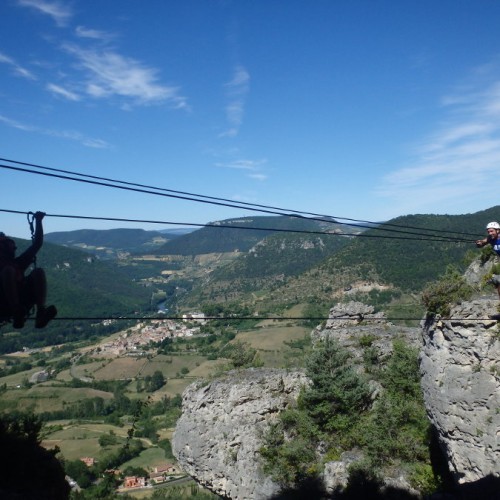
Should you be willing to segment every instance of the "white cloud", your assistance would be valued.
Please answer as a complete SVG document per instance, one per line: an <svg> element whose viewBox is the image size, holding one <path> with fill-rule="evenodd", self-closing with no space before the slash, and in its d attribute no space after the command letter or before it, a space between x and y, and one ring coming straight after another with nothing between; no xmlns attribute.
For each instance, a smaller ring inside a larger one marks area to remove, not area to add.
<svg viewBox="0 0 500 500"><path fill-rule="evenodd" d="M15 74L24 78L31 80L36 80L36 78L30 71L16 63L13 59L0 52L0 62L8 65L13 68Z"/></svg>
<svg viewBox="0 0 500 500"><path fill-rule="evenodd" d="M491 193L500 169L500 81L491 81L481 88L475 85L445 98L447 118L436 132L425 140L417 150L415 159L412 163L385 176L382 184L376 189L376 193L391 200L392 210L397 213L409 213L409 211L427 211L438 206L445 212L458 210L464 199L470 200L479 200L487 193Z"/></svg>
<svg viewBox="0 0 500 500"><path fill-rule="evenodd" d="M249 90L250 76L244 67L240 66L236 66L231 80L227 83L225 85L227 91L228 103L225 109L227 120L229 124L229 128L219 136L223 137L233 137L237 135L243 120L245 105L245 100Z"/></svg>
<svg viewBox="0 0 500 500"><path fill-rule="evenodd" d="M230 162L222 163L216 163L217 168L218 167L235 169L244 170L248 170L255 171L268 161L264 159L259 160L235 160Z"/></svg>
<svg viewBox="0 0 500 500"><path fill-rule="evenodd" d="M267 179L269 176L262 172L262 166L267 163L268 160L262 159L260 160L236 160L228 162L222 163L217 163L214 165L220 168L225 168L237 170L242 170L247 172L246 175L248 177L256 180L263 181Z"/></svg>
<svg viewBox="0 0 500 500"><path fill-rule="evenodd" d="M2 115L0 115L0 122L1 122L13 128L14 128L26 131L31 131L29 132L35 131L34 127L20 123L16 121Z"/></svg>
<svg viewBox="0 0 500 500"><path fill-rule="evenodd" d="M75 33L79 38L83 38L96 40L107 41L115 37L113 35L106 32L89 28L82 26L76 26Z"/></svg>
<svg viewBox="0 0 500 500"><path fill-rule="evenodd" d="M138 104L150 104L168 102L176 108L188 108L187 100L179 94L178 87L164 85L158 82L157 71L156 69L146 67L137 61L108 50L101 51L85 50L75 46L66 45L65 49L76 57L81 67L86 74L87 81L85 91L89 95L95 98L101 98L115 96L119 96L132 99Z"/></svg>
<svg viewBox="0 0 500 500"><path fill-rule="evenodd" d="M267 180L268 176L266 174L258 173L252 173L247 175L249 176L247 177L261 181Z"/></svg>
<svg viewBox="0 0 500 500"><path fill-rule="evenodd" d="M68 100L73 101L78 101L80 100L80 96L75 93L55 84L48 84L47 86L47 90L59 96L63 97Z"/></svg>
<svg viewBox="0 0 500 500"><path fill-rule="evenodd" d="M28 132L36 133L52 137L61 138L78 142L87 147L102 149L106 149L110 147L109 143L103 140L85 136L85 135L77 131L71 130L58 130L41 128L36 126L21 123L0 114L0 121L6 125L14 128Z"/></svg>
<svg viewBox="0 0 500 500"><path fill-rule="evenodd" d="M65 26L73 15L68 5L56 0L48 1L50 0L18 0L18 4L24 7L32 8L44 14L48 15L60 26Z"/></svg>

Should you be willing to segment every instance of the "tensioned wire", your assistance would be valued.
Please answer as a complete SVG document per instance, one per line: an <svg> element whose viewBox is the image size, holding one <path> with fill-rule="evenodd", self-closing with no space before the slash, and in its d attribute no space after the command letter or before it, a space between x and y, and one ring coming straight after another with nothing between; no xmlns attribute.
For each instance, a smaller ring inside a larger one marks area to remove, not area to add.
<svg viewBox="0 0 500 500"><path fill-rule="evenodd" d="M89 175L71 171L51 168L33 164L0 158L1 160L58 173L43 172L9 165L0 165L1 168L27 173L57 178L125 190L201 203L223 206L276 215L287 216L302 219L369 229L379 231L421 235L422 236L432 236L436 238L445 240L449 238L441 234L445 233L477 237L477 235L469 233L401 225L390 223L383 223L317 214L310 212L306 212L263 205L232 201L227 199L150 186L102 177ZM82 177L78 178L61 174L69 174ZM415 229L421 232L415 233L407 230ZM314 217L306 217L300 214L314 215ZM340 222L339 219L352 221L350 222ZM468 242L473 240L459 239ZM406 230L391 229L393 227Z"/></svg>
<svg viewBox="0 0 500 500"><path fill-rule="evenodd" d="M67 218L103 221L124 222L148 224L174 225L206 228L230 229L251 230L255 231L274 232L309 234L327 236L356 237L407 240L420 241L470 243L474 240L455 238L445 236L431 235L426 235L414 232L396 231L401 234L417 235L423 237L403 236L396 236L375 234L357 233L353 234L349 233L328 232L308 230L277 228L268 228L248 226L243 226L232 224L209 223L205 224L187 222L156 220L121 218L90 216L62 214L54 214L46 213L45 217ZM0 209L1 212L26 215L32 213L17 210L5 209Z"/></svg>
<svg viewBox="0 0 500 500"><path fill-rule="evenodd" d="M358 221L370 224L370 226L361 226L357 224L342 223L335 220L328 221L322 217L332 217L320 215L321 219L299 216L298 213L310 213L240 202L235 202L254 207L266 207L293 213L279 213L266 210L252 210L284 216L296 217L302 219L361 227L366 227L370 229L417 235L423 238L369 234L355 234L273 228L261 228L246 226L211 224L198 224L186 222L160 221L74 215L52 214L46 216L82 219L173 225L222 228L227 229L258 230L272 232L283 232L313 234L350 237L371 237L397 239L405 239L427 241L464 242L468 243L475 240L453 238L444 236L387 229L385 226L397 227L404 229L417 229L430 232L444 232L454 234L468 234L451 231L430 229L386 223L380 227L372 226L379 223L367 221ZM217 204L237 208L244 208L235 204L217 203L213 201L193 199L182 196L164 194L141 189L135 189L117 185L40 172L0 164L2 168L77 181L109 187L185 199L192 201ZM215 319L224 321L233 320L265 319L272 320L316 320L321 321L339 319L359 321L359 318L321 318L299 317L290 318L274 317L214 317L205 319ZM163 315L159 317L148 317L140 319L136 317L103 318L99 317L71 318L56 318L60 320L114 320L119 319L139 321L143 320L185 319L181 317L169 317ZM144 186L153 189L185 194L202 197L213 200L226 200L224 199L170 190L148 186ZM55 171L72 173L76 175L99 179L108 180L104 178L66 171L22 163L28 165ZM422 318L383 318L387 320L421 320ZM25 214L31 212L23 212L14 210L0 209L3 212ZM108 179L112 181L128 185L143 186L118 180ZM491 320L490 318L483 318L476 321ZM21 163L14 161L0 158L0 160ZM341 218L345 220L356 221L353 219ZM373 318L363 318L368 321Z"/></svg>
<svg viewBox="0 0 500 500"><path fill-rule="evenodd" d="M306 317L296 316L290 317L268 316L225 316L221 317L217 316L206 316L203 318L186 318L182 316L176 316L162 315L160 316L148 316L144 317L132 316L122 316L112 317L108 316L82 317L56 317L51 321L103 321L107 320L114 321L134 321L138 322L153 321L180 320L190 323L199 323L202 321L214 320L221 321L242 321L246 320L261 321L265 320L282 321L291 321L295 320L308 321L352 321L360 323L374 321L382 322L401 321L425 321L429 319L423 316L419 317L365 317L364 315L356 316L316 317ZM447 321L475 321L479 322L484 321L497 321L497 319L488 318L452 317L447 317L435 316L436 320ZM35 318L26 318L30 320Z"/></svg>

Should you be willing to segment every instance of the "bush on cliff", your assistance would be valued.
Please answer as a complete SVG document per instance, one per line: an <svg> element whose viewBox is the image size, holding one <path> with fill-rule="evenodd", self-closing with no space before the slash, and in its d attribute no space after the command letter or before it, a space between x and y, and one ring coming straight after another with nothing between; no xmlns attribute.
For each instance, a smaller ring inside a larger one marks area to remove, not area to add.
<svg viewBox="0 0 500 500"><path fill-rule="evenodd" d="M422 301L427 310L427 315L433 315L438 314L442 316L449 316L451 305L455 303L470 299L474 291L472 287L468 285L464 278L454 266L448 266L446 272L437 281L430 284L422 291Z"/></svg>
<svg viewBox="0 0 500 500"><path fill-rule="evenodd" d="M342 452L355 448L362 449L365 459L354 467L350 481L356 481L356 470L363 470L367 477L377 477L385 467L402 466L409 471L410 480L415 487L427 492L436 485L429 460L429 425L422 399L418 361L418 350L410 347L400 341L394 341L392 354L383 368L371 373L376 376L383 389L377 400L371 405L371 396L366 379L355 370L349 353L334 340L326 340L317 346L308 359L306 373L312 382L310 387L304 389L298 400L297 407L282 412L265 436L265 443L261 450L264 471L280 484L289 487L296 486L318 476L325 462L340 459Z"/></svg>

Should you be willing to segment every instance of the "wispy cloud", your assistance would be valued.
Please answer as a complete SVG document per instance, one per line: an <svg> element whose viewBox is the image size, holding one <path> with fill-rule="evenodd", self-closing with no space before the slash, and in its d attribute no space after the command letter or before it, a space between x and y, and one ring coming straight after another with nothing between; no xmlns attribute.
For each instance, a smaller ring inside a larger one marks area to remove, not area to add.
<svg viewBox="0 0 500 500"><path fill-rule="evenodd" d="M188 108L187 101L179 92L179 87L169 86L159 83L156 69L147 67L135 60L121 55L115 52L108 50L99 51L95 50L86 50L74 45L64 45L65 50L76 57L81 68L85 72L87 83L84 91L93 98L101 98L119 96L132 99L136 104L151 104L167 102L175 108Z"/></svg>
<svg viewBox="0 0 500 500"><path fill-rule="evenodd" d="M76 37L82 38L103 41L108 41L114 38L114 35L100 30L96 30L91 28L87 28L83 26L77 26L75 30Z"/></svg>
<svg viewBox="0 0 500 500"><path fill-rule="evenodd" d="M245 102L249 90L250 76L243 66L239 65L235 67L232 79L227 83L225 85L228 101L225 111L229 127L226 131L221 134L221 137L231 137L236 136L243 121Z"/></svg>
<svg viewBox="0 0 500 500"><path fill-rule="evenodd" d="M262 171L262 167L268 162L264 159L260 160L236 160L228 162L219 162L215 164L215 167L247 171L245 172L247 177L261 181L265 181L269 176Z"/></svg>
<svg viewBox="0 0 500 500"><path fill-rule="evenodd" d="M28 70L20 65L8 56L0 52L0 63L6 64L10 66L13 70L14 74L30 80L36 80L36 77Z"/></svg>
<svg viewBox="0 0 500 500"><path fill-rule="evenodd" d="M473 87L445 96L442 101L446 113L446 121L417 148L415 160L411 164L392 172L383 179L383 184L376 189L376 193L393 201L393 209L396 203L402 213L427 210L431 207L439 206L440 210L456 211L464 199L478 199L486 193L490 192L498 176L500 163L500 81L491 81L479 89L476 83Z"/></svg>
<svg viewBox="0 0 500 500"><path fill-rule="evenodd" d="M0 115L0 122L10 127L29 132L36 133L52 137L61 138L78 142L87 147L102 149L110 148L110 144L103 140L86 136L78 131L70 130L58 130L42 128L32 125L19 122L2 115Z"/></svg>
<svg viewBox="0 0 500 500"><path fill-rule="evenodd" d="M58 26L65 26L73 15L70 7L62 2L55 0L50 1L48 0L18 0L19 6L28 7L36 10L39 12L50 16Z"/></svg>
<svg viewBox="0 0 500 500"><path fill-rule="evenodd" d="M80 96L74 92L73 92L58 85L54 84L48 84L47 86L47 90L48 90L52 93L71 101L78 101L80 100Z"/></svg>

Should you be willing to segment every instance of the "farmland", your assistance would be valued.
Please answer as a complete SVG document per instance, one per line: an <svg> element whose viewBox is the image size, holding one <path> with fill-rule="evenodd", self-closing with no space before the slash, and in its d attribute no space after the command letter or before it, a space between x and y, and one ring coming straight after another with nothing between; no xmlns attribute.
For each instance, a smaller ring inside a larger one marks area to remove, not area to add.
<svg viewBox="0 0 500 500"><path fill-rule="evenodd" d="M282 322L263 320L250 329L231 329L232 334L224 333L224 328L211 328L196 322L189 323L166 321L142 323L94 343L74 344L15 353L3 356L0 361L3 376L0 380L2 391L0 410L9 412L24 411L32 412L43 418L42 445L49 449L58 448L58 457L71 462L88 456L99 462L117 453L132 439L139 442L140 452L119 466L122 471L133 468L149 471L165 464L175 464L169 444L180 410L180 395L187 386L197 379L206 379L233 367L230 356L224 358L224 354L231 345L241 345L255 353L259 363L269 367L286 366L297 350L290 347L289 342L305 340L310 330L287 320ZM155 377L160 379L161 384L153 390L151 384Z"/></svg>

